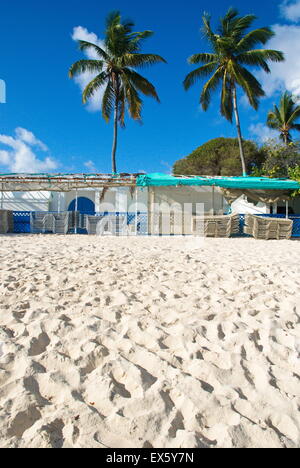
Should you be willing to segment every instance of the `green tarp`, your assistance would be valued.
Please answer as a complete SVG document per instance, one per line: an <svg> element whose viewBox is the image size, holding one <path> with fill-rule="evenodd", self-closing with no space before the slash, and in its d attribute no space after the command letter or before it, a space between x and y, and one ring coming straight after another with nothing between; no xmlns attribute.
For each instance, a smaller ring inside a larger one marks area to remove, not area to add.
<svg viewBox="0 0 300 468"><path fill-rule="evenodd" d="M152 174L138 176L137 181L137 186L144 187L167 187L176 186L174 187L183 186L214 186L223 188L242 189L273 190L290 190L292 191L300 189L300 183L292 180L284 179L273 179L262 177L261 178L255 177L185 177L179 177L157 173Z"/></svg>

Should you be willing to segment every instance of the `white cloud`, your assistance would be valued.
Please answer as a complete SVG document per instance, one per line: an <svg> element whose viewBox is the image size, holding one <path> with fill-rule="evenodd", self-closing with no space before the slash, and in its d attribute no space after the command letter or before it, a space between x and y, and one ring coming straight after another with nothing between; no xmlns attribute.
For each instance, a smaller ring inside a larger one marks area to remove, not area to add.
<svg viewBox="0 0 300 468"><path fill-rule="evenodd" d="M285 0L280 6L281 13L284 18L292 22L298 22L300 19L300 0L293 1L287 0Z"/></svg>
<svg viewBox="0 0 300 468"><path fill-rule="evenodd" d="M276 35L268 43L268 48L283 51L285 55L285 62L270 64L271 74L259 72L259 78L267 95L270 96L282 91L287 90L296 95L300 95L300 26L294 25L274 25L273 29Z"/></svg>
<svg viewBox="0 0 300 468"><path fill-rule="evenodd" d="M261 123L256 123L258 124L253 124L249 127L249 131L252 136L261 143L265 143L267 141L271 139L278 139L278 132L269 128L265 125Z"/></svg>
<svg viewBox="0 0 300 468"><path fill-rule="evenodd" d="M84 162L84 166L88 169L90 173L97 173L97 169L93 161L91 160Z"/></svg>
<svg viewBox="0 0 300 468"><path fill-rule="evenodd" d="M42 151L48 151L48 148L44 143L37 139L33 133L23 128L19 127L15 129L15 131L17 138L22 141L30 145L31 146L35 146L39 147Z"/></svg>
<svg viewBox="0 0 300 468"><path fill-rule="evenodd" d="M79 26L73 29L72 39L75 41L82 40L93 43L100 46L101 48L105 48L104 42L100 39L99 39L95 33L88 31L85 27ZM94 112L101 110L101 105L104 92L104 87L101 87L94 95L89 101L87 108L89 111ZM86 72L82 74L75 77L75 81L79 86L82 92L88 84L97 76L97 73ZM85 51L85 54L88 59L100 59L94 49L90 48Z"/></svg>
<svg viewBox="0 0 300 468"><path fill-rule="evenodd" d="M49 171L55 170L58 166L58 163L52 157L48 156L40 158L33 149L35 147L44 153L48 151L47 146L37 139L32 132L22 128L17 128L15 131L15 137L0 134L0 144L5 147L9 147L11 149L0 149L0 166L4 166L6 170L11 172L22 173L22 172L29 173Z"/></svg>

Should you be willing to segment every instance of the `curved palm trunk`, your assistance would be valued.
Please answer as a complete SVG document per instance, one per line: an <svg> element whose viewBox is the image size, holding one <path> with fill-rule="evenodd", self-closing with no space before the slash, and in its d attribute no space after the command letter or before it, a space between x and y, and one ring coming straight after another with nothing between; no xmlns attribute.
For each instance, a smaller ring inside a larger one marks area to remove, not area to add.
<svg viewBox="0 0 300 468"><path fill-rule="evenodd" d="M117 145L118 139L118 101L116 97L115 109L114 114L114 134L113 138L112 157L112 171L113 173L117 173L116 156Z"/></svg>
<svg viewBox="0 0 300 468"><path fill-rule="evenodd" d="M233 85L233 101L234 111L236 122L237 129L238 133L238 138L240 153L241 162L242 164L243 176L247 176L247 172L246 167L244 153L242 136L241 129L240 121L237 103L237 96L236 87L237 86Z"/></svg>
<svg viewBox="0 0 300 468"><path fill-rule="evenodd" d="M119 81L118 77L114 74L112 78L114 87L115 95L114 117L114 134L113 138L112 155L112 171L113 173L117 173L116 155L118 139L118 122L119 94Z"/></svg>

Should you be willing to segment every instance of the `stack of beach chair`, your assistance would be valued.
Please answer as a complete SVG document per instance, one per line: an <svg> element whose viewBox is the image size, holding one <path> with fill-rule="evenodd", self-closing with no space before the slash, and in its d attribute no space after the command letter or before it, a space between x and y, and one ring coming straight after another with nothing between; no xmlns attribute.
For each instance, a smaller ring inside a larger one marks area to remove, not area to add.
<svg viewBox="0 0 300 468"><path fill-rule="evenodd" d="M107 235L116 235L127 234L128 232L127 215L111 215L95 216L85 215L85 227L89 235L98 235L102 236Z"/></svg>
<svg viewBox="0 0 300 468"><path fill-rule="evenodd" d="M31 232L34 233L55 233L55 219L53 215L54 214L43 212L37 212L31 214Z"/></svg>
<svg viewBox="0 0 300 468"><path fill-rule="evenodd" d="M63 213L58 213L54 214L55 224L55 233L58 234L67 234L69 230L71 213L70 212L67 212Z"/></svg>
<svg viewBox="0 0 300 468"><path fill-rule="evenodd" d="M99 216L85 215L84 221L84 225L89 235L96 235L97 233L98 226L100 226L100 223L104 216Z"/></svg>
<svg viewBox="0 0 300 468"><path fill-rule="evenodd" d="M31 214L31 232L36 233L44 233L63 234L67 234L71 226L72 214L71 212L57 213L36 212Z"/></svg>
<svg viewBox="0 0 300 468"><path fill-rule="evenodd" d="M252 236L256 239L262 239L266 240L273 239L281 240L286 239L290 239L292 235L293 221L288 219L276 218L271 218L252 215L249 214L245 216L245 225L244 232L247 234Z"/></svg>
<svg viewBox="0 0 300 468"><path fill-rule="evenodd" d="M194 216L194 225L193 230L195 235L206 237L224 238L228 238L239 233L240 228L239 223L239 214L233 214L231 215L216 215Z"/></svg>
<svg viewBox="0 0 300 468"><path fill-rule="evenodd" d="M77 228L81 226L80 220L81 216L80 212L76 211L70 211L69 214L69 230L75 231L75 227Z"/></svg>
<svg viewBox="0 0 300 468"><path fill-rule="evenodd" d="M13 233L14 231L14 223L13 212L8 210L0 210L0 234Z"/></svg>
<svg viewBox="0 0 300 468"><path fill-rule="evenodd" d="M148 230L151 235L167 236L192 235L193 228L192 230L193 218L192 213L187 212L183 213L183 212L179 210L170 212L156 211L151 212L149 216L149 223Z"/></svg>

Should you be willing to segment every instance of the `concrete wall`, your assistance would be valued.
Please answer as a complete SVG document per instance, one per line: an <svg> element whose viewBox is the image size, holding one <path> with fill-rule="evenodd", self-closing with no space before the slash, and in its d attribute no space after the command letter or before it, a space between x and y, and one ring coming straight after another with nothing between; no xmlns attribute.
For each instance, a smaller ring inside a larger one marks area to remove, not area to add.
<svg viewBox="0 0 300 468"><path fill-rule="evenodd" d="M50 192L0 192L0 208L5 210L18 211L47 211L50 209L52 196Z"/></svg>
<svg viewBox="0 0 300 468"><path fill-rule="evenodd" d="M177 204L184 208L184 204L193 204L193 213L196 214L196 204L204 204L204 213L212 213L213 209L213 187L154 187L154 204ZM229 208L224 198L217 188L214 189L214 209L216 214L222 214L228 210Z"/></svg>

